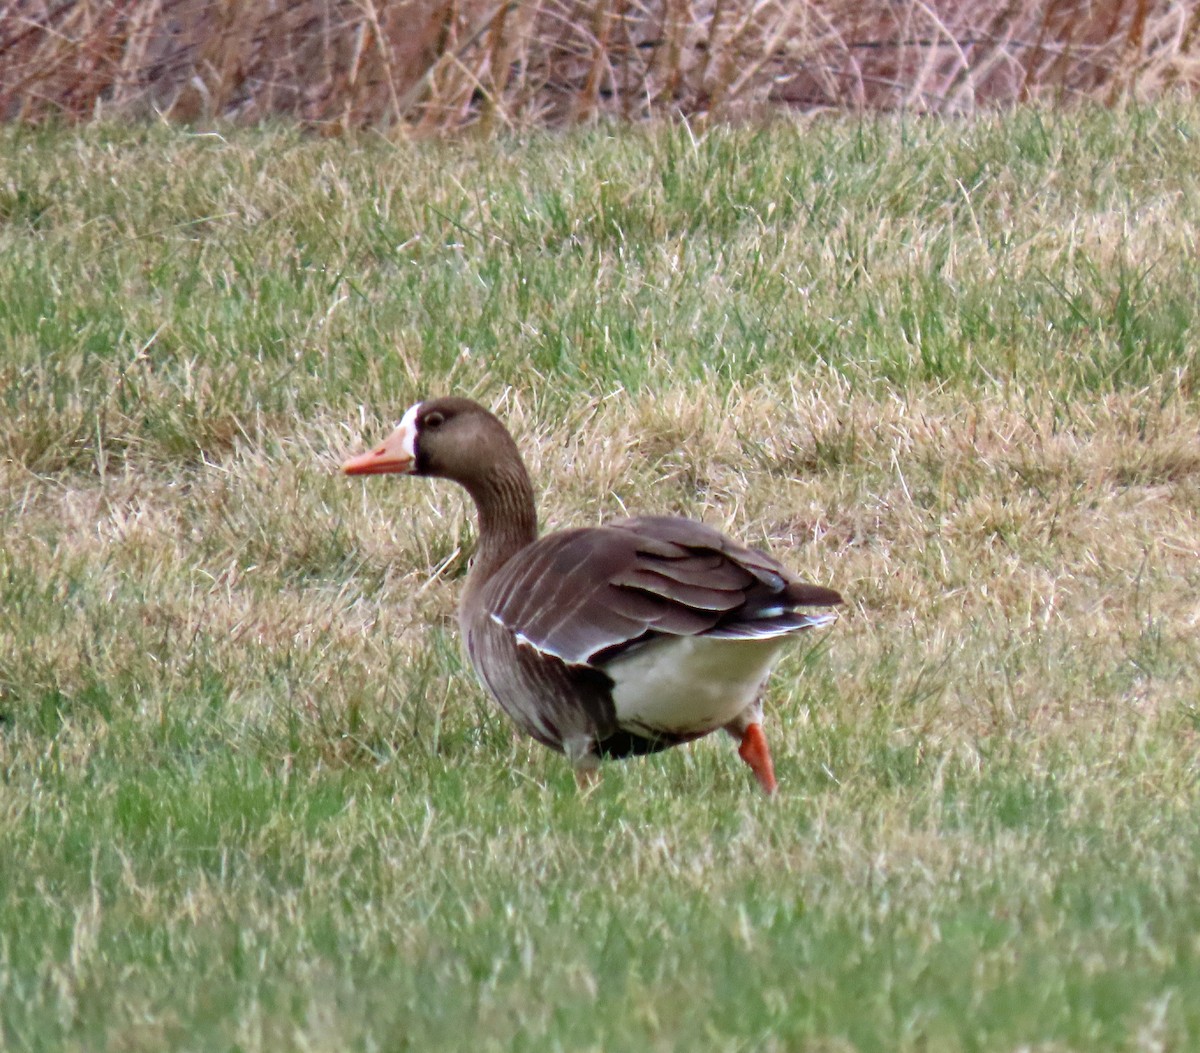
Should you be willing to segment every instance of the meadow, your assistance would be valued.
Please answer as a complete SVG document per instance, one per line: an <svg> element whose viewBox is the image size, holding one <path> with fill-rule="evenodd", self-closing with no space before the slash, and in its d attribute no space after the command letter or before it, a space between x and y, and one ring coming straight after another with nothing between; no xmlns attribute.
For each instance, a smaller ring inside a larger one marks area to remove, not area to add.
<svg viewBox="0 0 1200 1053"><path fill-rule="evenodd" d="M677 123L412 145L368 132L328 141L281 127L197 132L167 125L0 128L0 1049L43 1051L727 1050L732 1051L1182 1051L1200 1035L1200 656L1200 394L1198 383L1200 107L1168 100L1152 107L1029 108L971 119L831 116L702 130ZM414 399L455 391L494 405L525 448L547 527L650 511L693 515L771 551L849 600L837 625L787 654L766 694L780 794L765 800L723 737L607 768L597 791L581 797L562 758L513 737L460 658L453 615L474 531L462 494L429 480L342 478L340 460L381 437Z"/></svg>

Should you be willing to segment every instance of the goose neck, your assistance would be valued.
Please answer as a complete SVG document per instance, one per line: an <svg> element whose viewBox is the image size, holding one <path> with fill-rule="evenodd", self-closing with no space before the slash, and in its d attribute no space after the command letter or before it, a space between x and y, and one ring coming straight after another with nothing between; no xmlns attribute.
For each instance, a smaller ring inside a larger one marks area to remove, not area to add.
<svg viewBox="0 0 1200 1053"><path fill-rule="evenodd" d="M477 591L512 557L535 540L537 535L537 519L532 486L523 465L519 463L496 468L486 479L467 487L477 507L478 523L478 546L472 565L468 585L470 591Z"/></svg>

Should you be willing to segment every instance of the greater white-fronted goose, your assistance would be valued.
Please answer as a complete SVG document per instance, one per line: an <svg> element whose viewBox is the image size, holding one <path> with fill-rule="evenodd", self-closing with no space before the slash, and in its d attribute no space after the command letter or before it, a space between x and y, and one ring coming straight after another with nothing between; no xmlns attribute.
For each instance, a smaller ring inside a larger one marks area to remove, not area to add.
<svg viewBox="0 0 1200 1053"><path fill-rule="evenodd" d="M800 581L770 555L741 546L700 522L670 516L619 519L602 526L558 531L538 538L534 493L517 446L501 422L477 402L449 396L415 404L381 446L346 461L342 471L351 475L397 473L448 478L463 485L478 507L478 545L458 612L467 652L483 684L522 731L568 757L581 784L594 778L600 758L646 754L696 739L722 727L740 743L739 753L768 795L776 788L773 764L762 729L760 689L789 636L834 622L836 614L810 610L843 602L836 591Z"/></svg>

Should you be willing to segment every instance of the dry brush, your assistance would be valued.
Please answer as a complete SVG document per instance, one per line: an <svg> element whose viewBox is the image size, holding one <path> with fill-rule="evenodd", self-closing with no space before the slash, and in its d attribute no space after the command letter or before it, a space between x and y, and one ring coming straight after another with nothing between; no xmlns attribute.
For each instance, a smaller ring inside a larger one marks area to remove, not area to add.
<svg viewBox="0 0 1200 1053"><path fill-rule="evenodd" d="M1200 6L1189 0L508 0L13 0L0 4L0 118L24 121L158 115L181 122L290 118L332 133L352 127L402 127L426 134L481 124L485 129L578 123L609 115L629 119L667 115L742 118L781 108L965 112L1030 100L1148 98L1200 84Z"/></svg>

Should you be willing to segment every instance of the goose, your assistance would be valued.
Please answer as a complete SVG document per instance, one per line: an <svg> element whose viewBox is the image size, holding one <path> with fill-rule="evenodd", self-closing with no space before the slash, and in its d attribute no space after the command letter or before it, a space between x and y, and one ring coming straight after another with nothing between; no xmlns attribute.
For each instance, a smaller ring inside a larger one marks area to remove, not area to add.
<svg viewBox="0 0 1200 1053"><path fill-rule="evenodd" d="M467 655L485 689L521 731L567 757L582 788L596 784L600 759L650 754L723 729L739 743L738 752L767 796L777 790L773 762L762 727L761 689L788 639L801 632L833 623L836 613L817 609L842 603L837 591L802 581L770 555L741 545L701 522L671 516L641 516L539 535L533 487L518 447L501 421L477 402L461 397L441 397L415 403L383 443L344 462L346 475L403 474L451 479L463 486L476 505L478 543L459 605L459 623Z"/></svg>

